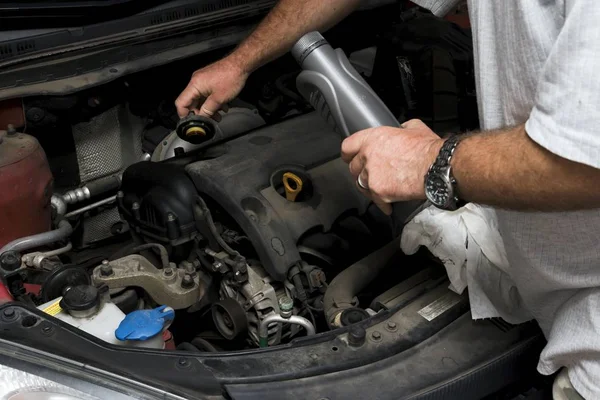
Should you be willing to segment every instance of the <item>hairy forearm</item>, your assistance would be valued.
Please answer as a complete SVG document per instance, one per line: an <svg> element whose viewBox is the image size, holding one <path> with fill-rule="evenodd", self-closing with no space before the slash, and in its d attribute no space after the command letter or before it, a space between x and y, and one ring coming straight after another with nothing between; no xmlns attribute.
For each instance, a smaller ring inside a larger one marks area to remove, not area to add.
<svg viewBox="0 0 600 400"><path fill-rule="evenodd" d="M325 30L334 25L348 15L360 4L360 0L280 0L274 8L251 35L239 45L237 49L230 55L246 72L250 73L263 65L286 53L299 38L308 32L316 30Z"/></svg>
<svg viewBox="0 0 600 400"><path fill-rule="evenodd" d="M523 125L506 130L469 135L457 147L452 163L454 176L457 180L461 197L468 201L504 208L520 210L563 211L582 209L600 208L600 170L559 157L539 145L529 138Z"/></svg>

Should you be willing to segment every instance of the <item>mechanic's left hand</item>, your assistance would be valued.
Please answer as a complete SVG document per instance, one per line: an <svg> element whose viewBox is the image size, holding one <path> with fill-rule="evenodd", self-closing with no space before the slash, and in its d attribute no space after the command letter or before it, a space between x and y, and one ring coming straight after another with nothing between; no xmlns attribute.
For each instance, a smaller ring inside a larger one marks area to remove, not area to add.
<svg viewBox="0 0 600 400"><path fill-rule="evenodd" d="M363 130L345 139L342 144L342 159L349 164L351 174L358 180L359 174L361 183L370 189L365 191L357 184L358 189L369 198L384 212L390 216L392 209L391 202L425 199L424 178L430 166L434 161L444 141L432 131L420 120L411 120L402 124L402 128L382 127Z"/></svg>

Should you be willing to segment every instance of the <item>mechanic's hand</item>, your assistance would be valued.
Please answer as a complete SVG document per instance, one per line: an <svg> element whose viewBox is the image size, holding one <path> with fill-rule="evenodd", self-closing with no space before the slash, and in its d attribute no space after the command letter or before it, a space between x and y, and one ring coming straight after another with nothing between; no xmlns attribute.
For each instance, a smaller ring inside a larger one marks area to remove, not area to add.
<svg viewBox="0 0 600 400"><path fill-rule="evenodd" d="M182 118L187 116L191 110L198 115L219 119L218 111L222 109L226 110L226 103L234 99L240 92L244 86L248 77L248 73L243 70L238 63L229 58L225 58L217 62L194 72L188 85L175 102L178 115Z"/></svg>
<svg viewBox="0 0 600 400"><path fill-rule="evenodd" d="M381 127L363 130L345 139L342 144L342 159L349 164L351 174L357 179L360 174L360 182L369 189L364 191L357 183L358 189L375 203L385 214L390 215L392 211L391 202L425 199L424 178L430 166L434 161L444 141L432 131L420 120L409 120L402 125L403 129L388 127Z"/></svg>

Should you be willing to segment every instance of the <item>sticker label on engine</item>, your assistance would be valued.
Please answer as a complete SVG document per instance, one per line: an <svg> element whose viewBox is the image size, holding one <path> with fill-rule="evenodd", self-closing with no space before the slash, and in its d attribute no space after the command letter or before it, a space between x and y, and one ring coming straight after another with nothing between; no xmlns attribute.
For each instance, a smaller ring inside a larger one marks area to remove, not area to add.
<svg viewBox="0 0 600 400"><path fill-rule="evenodd" d="M42 311L52 316L56 316L58 314L62 311L62 309L59 304L60 303L60 299L43 309Z"/></svg>
<svg viewBox="0 0 600 400"><path fill-rule="evenodd" d="M418 311L418 314L430 322L445 312L450 309L461 301L461 297L455 293L449 292Z"/></svg>

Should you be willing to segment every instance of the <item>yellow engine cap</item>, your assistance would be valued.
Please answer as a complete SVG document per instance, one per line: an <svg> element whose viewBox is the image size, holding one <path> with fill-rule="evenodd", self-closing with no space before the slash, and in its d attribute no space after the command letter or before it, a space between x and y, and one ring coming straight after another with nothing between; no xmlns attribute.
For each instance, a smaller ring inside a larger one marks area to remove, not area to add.
<svg viewBox="0 0 600 400"><path fill-rule="evenodd" d="M300 177L295 174L291 172L287 172L283 174L283 180L284 188L286 192L286 199L289 201L295 202L297 197L301 191L303 187L303 181Z"/></svg>
<svg viewBox="0 0 600 400"><path fill-rule="evenodd" d="M185 136L206 136L206 132L205 129L202 128L197 126L193 126L186 130L185 134L187 135Z"/></svg>

